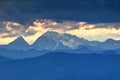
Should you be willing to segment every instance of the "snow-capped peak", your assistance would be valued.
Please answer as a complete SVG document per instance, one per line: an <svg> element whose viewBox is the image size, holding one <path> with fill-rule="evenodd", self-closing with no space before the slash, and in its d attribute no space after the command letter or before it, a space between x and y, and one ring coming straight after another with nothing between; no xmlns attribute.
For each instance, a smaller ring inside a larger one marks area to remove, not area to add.
<svg viewBox="0 0 120 80"><path fill-rule="evenodd" d="M52 39L53 40L57 43L62 43L63 45L68 47L71 48L76 48L83 43L80 42L80 38L77 37L69 34L64 33L64 34L59 33L50 31L47 32L41 36L44 36L48 39ZM57 45L58 45L59 44L57 44Z"/></svg>

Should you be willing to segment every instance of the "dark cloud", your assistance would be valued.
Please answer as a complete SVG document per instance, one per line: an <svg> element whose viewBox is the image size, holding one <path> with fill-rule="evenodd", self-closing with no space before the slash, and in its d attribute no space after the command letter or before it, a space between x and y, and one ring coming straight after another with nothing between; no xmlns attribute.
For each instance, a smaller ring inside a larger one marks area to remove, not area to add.
<svg viewBox="0 0 120 80"><path fill-rule="evenodd" d="M96 24L95 28L110 28L111 27L112 28L113 27L117 29L119 29L120 27L120 23L98 23L100 24Z"/></svg>
<svg viewBox="0 0 120 80"><path fill-rule="evenodd" d="M33 35L38 31L33 30L35 29L32 29L28 30L25 34L24 32L24 36L29 36Z"/></svg>
<svg viewBox="0 0 120 80"><path fill-rule="evenodd" d="M1 21L0 23L0 34L6 32L7 31L5 27L5 23L4 25Z"/></svg>
<svg viewBox="0 0 120 80"><path fill-rule="evenodd" d="M76 22L69 21L65 21L61 23L57 23L57 25L47 25L43 28L48 28L52 30L59 30L60 29L65 32L65 31L77 29L80 27L78 23Z"/></svg>
<svg viewBox="0 0 120 80"><path fill-rule="evenodd" d="M0 16L1 20L12 21L23 23L30 22L36 19L41 19L39 18L48 19L54 19L59 21L64 20L70 20L74 21L74 20L78 21L93 22L91 23L102 22L119 22L120 20L120 9L119 5L120 1L118 0L0 0Z"/></svg>

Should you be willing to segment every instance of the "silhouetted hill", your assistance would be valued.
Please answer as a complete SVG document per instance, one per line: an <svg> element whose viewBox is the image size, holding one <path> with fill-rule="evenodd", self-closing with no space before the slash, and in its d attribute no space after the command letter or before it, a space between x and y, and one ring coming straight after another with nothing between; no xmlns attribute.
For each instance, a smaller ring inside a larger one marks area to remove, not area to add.
<svg viewBox="0 0 120 80"><path fill-rule="evenodd" d="M11 59L0 55L0 64L1 62L5 62L11 60L13 59Z"/></svg>
<svg viewBox="0 0 120 80"><path fill-rule="evenodd" d="M1 64L0 69L0 80L120 80L120 75L119 77L120 71L120 55L105 55L91 54L93 55L84 54L78 55L80 54L76 54L58 53L50 53L39 57L27 59L20 60L16 60L8 62Z"/></svg>
<svg viewBox="0 0 120 80"><path fill-rule="evenodd" d="M18 59L25 58L36 57L42 55L43 55L48 52L50 51L44 51L46 50L42 51L39 51L34 49L26 50L14 50L2 49L1 47L0 51L0 55L13 59Z"/></svg>

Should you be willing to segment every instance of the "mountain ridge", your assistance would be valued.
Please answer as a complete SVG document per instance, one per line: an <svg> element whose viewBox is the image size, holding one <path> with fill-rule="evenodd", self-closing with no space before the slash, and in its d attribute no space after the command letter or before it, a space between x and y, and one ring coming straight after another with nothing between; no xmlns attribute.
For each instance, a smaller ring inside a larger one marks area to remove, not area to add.
<svg viewBox="0 0 120 80"><path fill-rule="evenodd" d="M33 44L32 46L39 48L41 47L37 47L41 45L39 44L44 45L46 45L44 46L49 48L53 47L54 50L55 46L57 46L56 48L56 50L58 46L59 48L60 46L57 44L61 44L61 45L61 49L62 47L66 47L67 48L68 46L68 50L70 47L70 49L74 49L78 47L80 44L81 46L81 42L88 41L83 39L84 38L79 38L75 36L68 34L64 33L66 34L60 34L56 32L50 32L50 31L45 33L37 39ZM53 46L50 46L51 45Z"/></svg>
<svg viewBox="0 0 120 80"><path fill-rule="evenodd" d="M120 80L120 75L119 77L120 72L120 68L119 70L120 64L120 56L118 55L109 55L93 54L94 55L84 54L81 55L77 54L70 54L59 52L61 53L49 53L45 55L40 56L35 58L24 59L8 61L7 63L0 64L0 79L3 80L23 80L91 80L89 79L98 80Z"/></svg>
<svg viewBox="0 0 120 80"><path fill-rule="evenodd" d="M120 40L115 40L110 38L103 42L95 41L89 41L83 38L78 38L77 36L65 33L63 34L51 31L49 31L47 32L42 35L31 45L28 44L22 36L19 37L12 42L7 45L0 45L0 48L12 49L23 50L33 49L42 50L71 50L71 49L73 50L79 48L81 46L90 47L88 48L103 50L119 49L120 49Z"/></svg>

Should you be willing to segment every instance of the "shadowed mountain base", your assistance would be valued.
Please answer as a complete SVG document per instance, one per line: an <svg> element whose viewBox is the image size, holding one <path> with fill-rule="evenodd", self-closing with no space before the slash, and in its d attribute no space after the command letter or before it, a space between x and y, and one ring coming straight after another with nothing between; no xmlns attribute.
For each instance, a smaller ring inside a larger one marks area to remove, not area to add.
<svg viewBox="0 0 120 80"><path fill-rule="evenodd" d="M120 56L118 55L106 55L90 54L92 55L86 54L76 54L58 53L50 53L39 57L27 59L15 60L7 62L0 64L0 80L120 80L120 75L119 77L120 71Z"/></svg>

